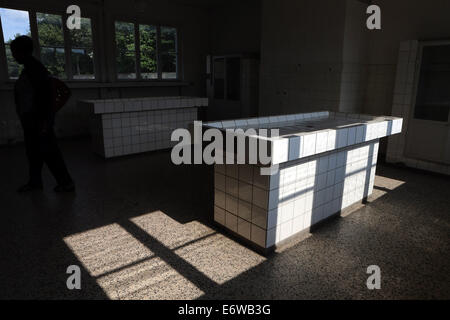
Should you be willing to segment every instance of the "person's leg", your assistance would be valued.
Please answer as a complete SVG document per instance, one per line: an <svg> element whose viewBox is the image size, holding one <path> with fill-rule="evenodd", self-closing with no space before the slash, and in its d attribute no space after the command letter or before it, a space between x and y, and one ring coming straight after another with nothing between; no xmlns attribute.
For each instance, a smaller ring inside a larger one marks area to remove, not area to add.
<svg viewBox="0 0 450 320"><path fill-rule="evenodd" d="M67 169L64 159L60 150L58 146L57 141L52 128L49 128L47 134L41 137L41 146L44 160L48 167L51 172L55 178L59 186L68 187L73 190L73 181Z"/></svg>
<svg viewBox="0 0 450 320"><path fill-rule="evenodd" d="M25 118L21 120L24 133L24 141L27 158L28 162L29 170L29 179L27 184L21 187L20 187L18 191L28 191L34 189L42 189L42 174L43 161L42 154L40 148L40 143L38 133L36 127L30 119Z"/></svg>

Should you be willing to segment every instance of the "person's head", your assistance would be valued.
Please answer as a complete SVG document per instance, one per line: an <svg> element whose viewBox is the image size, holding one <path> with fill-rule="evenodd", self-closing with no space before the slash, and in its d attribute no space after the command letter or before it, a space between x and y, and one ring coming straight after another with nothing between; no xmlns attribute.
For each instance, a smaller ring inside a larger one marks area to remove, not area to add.
<svg viewBox="0 0 450 320"><path fill-rule="evenodd" d="M26 63L24 62L31 57L33 52L33 42L31 38L27 36L19 36L13 40L10 44L10 48L13 56L16 61L20 64Z"/></svg>

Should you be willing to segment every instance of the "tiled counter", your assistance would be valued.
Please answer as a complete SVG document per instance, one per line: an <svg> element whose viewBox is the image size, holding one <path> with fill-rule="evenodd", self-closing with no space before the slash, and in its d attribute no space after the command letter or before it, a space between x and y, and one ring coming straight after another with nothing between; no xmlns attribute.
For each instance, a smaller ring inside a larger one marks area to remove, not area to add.
<svg viewBox="0 0 450 320"><path fill-rule="evenodd" d="M119 99L79 101L79 106L91 109L90 126L93 151L106 158L169 148L174 144L170 138L172 131L177 128L187 128L189 123L198 119L198 107L206 107L208 103L208 98L186 97L160 97L154 98Z"/></svg>
<svg viewBox="0 0 450 320"><path fill-rule="evenodd" d="M271 168L278 164L279 170L272 175L261 175L260 165L240 164L215 165L215 194L214 221L265 250L339 212L343 209L369 196L372 192L380 138L401 132L402 119L400 118L326 112L313 113L208 123L204 126L225 129L241 128L245 130L249 128L280 128L280 136L268 139L272 157ZM249 138L260 139L257 135Z"/></svg>

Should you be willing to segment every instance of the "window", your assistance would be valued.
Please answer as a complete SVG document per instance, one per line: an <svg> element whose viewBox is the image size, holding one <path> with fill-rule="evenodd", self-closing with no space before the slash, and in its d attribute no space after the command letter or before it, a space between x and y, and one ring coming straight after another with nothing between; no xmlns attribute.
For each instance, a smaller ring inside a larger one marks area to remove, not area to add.
<svg viewBox="0 0 450 320"><path fill-rule="evenodd" d="M161 27L161 52L160 59L161 57L162 79L177 79L177 43L176 39L177 37L177 33L175 28L165 27Z"/></svg>
<svg viewBox="0 0 450 320"><path fill-rule="evenodd" d="M10 9L0 8L0 17L6 53L7 72L10 79L16 79L19 77L22 67L21 65L17 64L12 56L10 48L10 42L20 35L24 35L31 36L30 29L30 23L29 16L27 11L16 10Z"/></svg>
<svg viewBox="0 0 450 320"><path fill-rule="evenodd" d="M51 74L57 77L65 79L84 80L95 79L94 70L92 33L91 22L89 18L81 18L81 28L72 30L66 29L68 38L65 42L65 38L62 15L58 15L42 13L37 13L36 16L41 59L42 63L46 66ZM66 47L70 53L66 55Z"/></svg>
<svg viewBox="0 0 450 320"><path fill-rule="evenodd" d="M80 80L84 80L95 79L94 68L94 58L92 34L91 20L88 18L81 18L81 29L69 30L71 52L70 61L71 59L72 75L73 79Z"/></svg>
<svg viewBox="0 0 450 320"><path fill-rule="evenodd" d="M177 66L178 62L177 39L177 28L169 27L139 24L115 21L116 43L116 70L118 79L154 79L178 79Z"/></svg>
<svg viewBox="0 0 450 320"><path fill-rule="evenodd" d="M135 37L134 24L121 22L115 22L116 40L116 63L118 78L121 79L136 79L136 60L135 41Z"/></svg>
<svg viewBox="0 0 450 320"><path fill-rule="evenodd" d="M423 46L422 57L419 80L417 91L416 102L414 116L415 119L429 120L434 121L448 122L450 114L450 45L439 45L435 46Z"/></svg>
<svg viewBox="0 0 450 320"><path fill-rule="evenodd" d="M158 79L157 60L157 31L156 27L152 26L144 25L139 25L140 45L140 54L141 76L144 79Z"/></svg>
<svg viewBox="0 0 450 320"><path fill-rule="evenodd" d="M52 75L63 79L74 80L90 80L95 79L93 44L91 18L81 17L81 29L70 30L65 27L64 15L0 8L1 26L5 45L8 74L9 79L17 79L20 73L22 67L15 62L11 54L10 47L10 42L20 35L26 35L35 39L38 46L35 50L35 53L40 56L41 61L47 68ZM30 17L36 17L36 30L37 34L30 32Z"/></svg>
<svg viewBox="0 0 450 320"><path fill-rule="evenodd" d="M45 65L51 74L59 78L67 78L64 37L64 32L62 22L62 16L42 13L36 13L37 22L37 26L40 49L41 62Z"/></svg>

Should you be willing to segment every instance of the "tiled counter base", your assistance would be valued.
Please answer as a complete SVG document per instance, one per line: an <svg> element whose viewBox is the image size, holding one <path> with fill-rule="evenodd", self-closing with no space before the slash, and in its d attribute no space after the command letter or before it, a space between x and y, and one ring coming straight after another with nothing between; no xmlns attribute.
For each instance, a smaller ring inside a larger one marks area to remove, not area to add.
<svg viewBox="0 0 450 320"><path fill-rule="evenodd" d="M233 134L237 136L246 135L246 155L249 151L250 141L263 140L268 142L271 155L271 165L273 169L279 164L279 171L271 176L261 175L258 165L215 165L215 197L214 220L247 240L258 248L266 251L290 237L303 231L367 197L372 193L379 143L379 139L401 132L402 118L340 113L324 111L319 112L205 123L205 128L216 128L223 131L231 129L244 129ZM263 137L253 132L244 133L249 128L263 129L279 129L279 136Z"/></svg>
<svg viewBox="0 0 450 320"><path fill-rule="evenodd" d="M207 99L203 98L181 97L163 97L159 98L127 99L83 101L79 103L91 108L90 128L92 139L92 150L103 157L108 158L169 148L176 143L171 141L171 132L178 128L188 128L188 124L198 119L198 107L207 106Z"/></svg>
<svg viewBox="0 0 450 320"><path fill-rule="evenodd" d="M215 165L215 197L214 220L234 232L265 250L331 216L372 194L379 143L377 139L370 142L349 147L294 161L281 164L278 173L271 176L260 175L260 167L256 165Z"/></svg>

